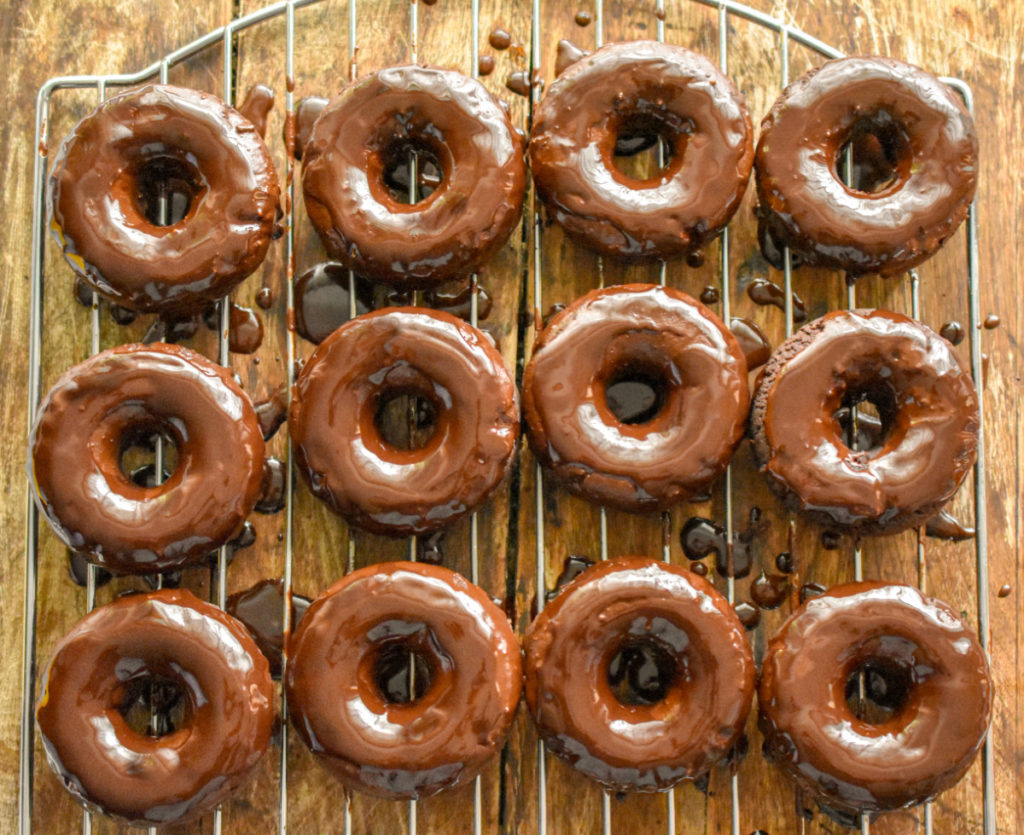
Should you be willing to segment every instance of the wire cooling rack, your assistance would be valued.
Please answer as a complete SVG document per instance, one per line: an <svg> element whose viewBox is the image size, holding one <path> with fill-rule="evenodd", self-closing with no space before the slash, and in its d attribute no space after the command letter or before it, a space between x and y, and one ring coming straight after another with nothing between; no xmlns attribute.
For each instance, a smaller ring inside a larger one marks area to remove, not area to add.
<svg viewBox="0 0 1024 835"><path fill-rule="evenodd" d="M110 91L152 80L167 81L170 68L220 46L225 97L230 104L237 35L262 23L284 16L286 29L284 59L287 86L284 103L290 119L294 111L295 16L298 10L324 0L285 0L244 16L172 52L137 73L103 75L74 75L52 78L39 89L36 106L28 396L29 427L34 422L41 394L43 349L46 221L45 188L48 170L48 126L55 91L94 88L98 105ZM35 684L36 680L39 518L30 484L27 493L25 544L24 654L20 746L19 831L26 834L32 830ZM781 70L779 89L789 82L791 45L797 44L824 58L843 57L841 52L786 22L731 0L687 0L717 10L718 63L728 73L731 18L741 19L775 33ZM973 482L978 631L983 646L989 647L988 583L984 437L980 437ZM972 205L965 227L970 358L979 404L983 404L983 357L981 347L976 214ZM288 322L294 320L295 218L294 158L289 153L286 164L285 261ZM548 571L544 524L544 475L538 463L535 470L535 584L538 609L544 605ZM526 290L534 310L541 311L544 287L543 222L538 208L530 222L532 256ZM289 439L285 472L285 588L291 590L294 535L293 493L294 477ZM535 775L537 832L549 830L547 759L542 741L538 743ZM987 742L982 753L984 833L992 835L996 832L992 748ZM723 320L730 322L733 285L729 255L729 228L721 236L719 271ZM282 733L279 763L279 831L288 828L288 733ZM791 258L786 249L783 269L785 336L791 336L795 324ZM539 69L542 41L540 0L533 0L529 70ZM229 298L219 304L218 361L228 365ZM723 478L726 538L730 548L734 538L732 467ZM432 58L418 54L418 6L415 0L409 6L408 25L409 61ZM478 75L480 28L479 0L472 0L471 75ZM348 51L354 74L359 14L356 0L348 0ZM733 835L740 833L740 780L735 772L730 779L730 827ZM223 547L217 555L215 602L224 607L228 561ZM94 294L91 307L90 353L100 351L100 303ZM478 583L478 532L475 514L470 521L470 580ZM289 331L285 341L287 383L293 382L296 353L294 332ZM919 279L916 270L909 273L912 318L920 319ZM973 113L971 89L958 78L941 79L964 99L967 109ZM480 777L474 789L473 832L483 831ZM605 834L613 831L610 793L602 794L601 828ZM90 611L95 604L97 574L90 566L85 591L85 608ZM596 0L594 26L597 46L604 41L604 3ZM674 835L676 826L674 791L667 794L666 830ZM600 510L600 557L608 558L607 514ZM656 39L665 41L664 0L657 0ZM417 832L417 805L408 803L407 832ZM356 314L355 275L349 274L350 315ZM925 575L925 551L919 537L917 558L922 585ZM478 315L477 292L470 294L470 321L476 326ZM854 580L862 577L860 548L854 550ZM349 806L345 804L342 826L346 835L353 827ZM728 599L735 603L736 585L731 575L725 579ZM932 830L931 809L926 805L922 821L927 834ZM856 307L856 287L850 283L847 292L847 307ZM348 539L348 566L355 565L355 542ZM82 832L92 832L91 815L83 812ZM220 810L213 815L213 832L222 831ZM531 105L540 101L540 86L532 87ZM409 181L415 190L417 177L413 158ZM870 832L870 820L860 817L861 832ZM409 540L409 557L416 559L416 541ZM666 284L666 264L660 264L659 281ZM158 444L156 472L162 474L161 450ZM285 629L290 626L290 606L284 606ZM667 539L663 547L663 559L671 559ZM470 278L475 291L478 277Z"/></svg>

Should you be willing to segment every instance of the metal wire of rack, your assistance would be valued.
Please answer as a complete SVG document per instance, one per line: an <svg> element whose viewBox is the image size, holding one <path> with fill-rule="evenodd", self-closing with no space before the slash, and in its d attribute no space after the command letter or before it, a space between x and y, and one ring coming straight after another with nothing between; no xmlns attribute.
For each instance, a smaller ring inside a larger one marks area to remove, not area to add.
<svg viewBox="0 0 1024 835"><path fill-rule="evenodd" d="M285 16L286 113L294 119L295 11L324 0L282 0L237 19L176 50L138 72L106 75L71 75L52 78L41 87L36 100L28 390L28 426L33 426L41 396L44 275L46 224L47 128L53 95L57 90L94 88L101 103L110 87L124 87L155 79L166 82L170 68L222 43L225 101L232 102L232 65L236 35L258 24ZM30 484L26 500L24 630L18 816L19 833L30 833L32 828L35 687L39 520ZM788 82L791 41L825 58L843 57L841 52L788 23L732 0L689 0L717 10L719 66L727 72L730 15L777 33L783 88ZM979 428L979 452L974 472L974 509L978 631L983 648L989 649L988 579L984 439ZM972 204L966 224L966 247L971 367L981 408L983 379L976 212ZM285 504L284 629L290 629L294 533L292 441L286 436ZM288 317L294 312L295 232L294 156L289 152L286 163L285 260ZM535 463L535 590L538 610L543 608L547 583L544 519L544 473ZM542 218L538 209L529 225L532 233L532 280L528 282L534 310L542 310L543 287ZM996 829L993 751L987 741L982 752L984 834L994 835ZM542 835L548 830L547 773L543 741L537 740L537 830ZM282 733L279 763L279 832L287 829L288 799L288 733ZM722 234L720 273L723 319L730 321L731 277L727 228ZM786 249L783 268L785 335L793 333L794 311L791 257ZM532 0L530 75L540 67L541 1ZM218 362L227 365L230 298L224 298L219 309ZM352 79L357 67L357 0L349 0L348 50ZM480 21L478 0L472 0L472 76L478 76ZM733 539L731 470L727 470L723 483L728 548ZM94 294L90 316L90 354L100 351L99 300ZM475 513L470 520L471 582L478 583L478 527ZM731 832L739 834L739 783L735 772L730 779ZM224 608L226 586L226 550L221 548L217 560L217 604ZM418 22L416 0L412 0L409 18L411 60L417 60ZM289 331L286 341L288 387L294 382L296 351L294 332ZM973 98L969 86L958 78L941 79L961 96L973 115ZM474 792L473 833L482 832L481 780L477 777ZM96 572L90 565L86 582L85 609L95 606ZM475 327L478 319L478 279L471 276L470 320ZM912 317L920 315L917 271L910 271ZM924 545L919 536L917 554L920 588L925 587L926 561ZM613 831L608 792L602 794L602 830ZM667 793L667 832L675 835L674 792ZM603 1L597 0L595 22L597 44L603 43ZM665 40L664 0L657 0L657 39ZM350 315L356 315L355 274L349 273ZM608 551L606 518L601 513L601 555L606 559ZM408 833L416 833L416 805L409 804ZM353 830L349 803L345 803L343 823L346 835ZM355 565L355 543L348 538L348 570ZM162 476L162 449L157 443L156 477ZM735 601L734 579L726 578L729 602ZM541 87L534 85L530 105L539 103ZM931 810L925 807L925 831L931 833ZM83 814L82 832L91 832L91 817ZM666 284L665 263L660 264L659 281ZM219 811L214 815L214 832L221 830ZM671 559L666 535L662 559ZM855 575L860 576L859 550L855 554ZM853 286L848 291L848 307L855 303ZM282 688L282 715L287 719L287 706ZM861 831L869 831L869 820L862 816ZM409 187L416 188L417 178L413 169Z"/></svg>

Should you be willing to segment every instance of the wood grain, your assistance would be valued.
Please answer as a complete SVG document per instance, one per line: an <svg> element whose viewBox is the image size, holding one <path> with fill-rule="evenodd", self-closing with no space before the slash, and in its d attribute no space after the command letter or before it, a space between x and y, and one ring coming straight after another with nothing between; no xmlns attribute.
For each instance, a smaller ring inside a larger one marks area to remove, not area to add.
<svg viewBox="0 0 1024 835"><path fill-rule="evenodd" d="M751 2L844 51L895 55L967 81L974 92L982 155L978 204L982 313L998 312L1002 325L980 333L989 365L985 392L992 667L998 689L993 727L998 831L1016 832L1024 825L1024 745L1022 672L1020 455L1023 439L1020 390L1024 255L1017 230L1024 227L1024 76L1024 6L938 0L790 1ZM263 2L154 0L144 7L124 0L71 0L58 9L43 0L14 0L0 15L0 46L9 71L1 83L9 117L0 123L0 190L7 210L0 228L1 377L7 395L0 403L0 484L5 537L0 565L0 655L7 671L0 688L0 831L13 830L16 821L24 552L26 398L34 101L40 83L59 73L131 71ZM529 204L523 229L479 278L495 303L486 325L512 368L530 353L532 328L519 329L520 311L544 313L603 282L658 281L658 266L624 267L599 260L547 225L535 242ZM479 518L480 584L496 597L513 597L516 628L525 629L536 601L535 461L524 448L517 471ZM405 557L408 544L350 531L298 486L295 495L294 586L299 593L316 594L352 566ZM483 831L537 832L536 736L521 714L505 751L482 775ZM335 93L350 75L347 1L325 3L296 12L295 95ZM794 790L760 757L760 737L751 719L749 752L737 768L739 832L839 832L840 828L819 814L801 824ZM260 286L270 287L277 301L263 314L266 336L257 354L232 356L232 367L257 400L285 380L287 266L283 241L273 247L265 267L238 290L235 301L250 307ZM498 67L483 83L510 102L515 123L528 126L528 102L503 88L508 72L529 67L531 8L524 0L481 0L480 53L494 55ZM73 303L68 270L47 242L43 386L89 352L89 312ZM238 101L253 83L269 83L277 93L267 138L284 179L284 20L280 17L237 36L233 95ZM568 554L601 555L600 512L545 482L543 507L545 578L550 588ZM780 90L778 37L745 21L730 20L728 69L758 121ZM728 282L732 315L752 319L776 345L785 336L782 312L753 304L744 289L756 277L782 281L757 254L750 192L730 228ZM37 645L41 664L58 638L84 613L84 593L67 578L63 550L44 525L40 533ZM295 831L340 831L343 795L291 734L288 758L288 825ZM746 599L750 580L791 544L786 516L757 474L744 444L733 462L733 525L740 531L755 506L768 518L751 577L735 581L736 600ZM673 562L685 562L677 537L683 521L694 514L725 522L724 486L719 485L708 502L684 506L670 514L667 540L663 521L607 512L608 556L629 552L660 556L667 541ZM357 74L410 59L409 3L389 0L357 7ZM968 324L963 231L921 271L921 320L934 327L952 319ZM470 67L470 5L459 0L418 7L418 59L467 71ZM546 757L549 832L600 832L602 792L552 757ZM926 539L925 587L977 620L973 542L951 544ZM276 746L253 781L223 811L227 831L269 831L277 825L280 778ZM718 769L706 794L682 785L673 795L677 832L729 832L731 811L729 772ZM229 593L284 571L283 514L257 518L258 544L238 554L228 573ZM816 527L795 519L792 546L800 567L799 581L828 584L852 577L852 544L825 552ZM558 38L594 49L597 26L579 27L572 18L579 8L595 13L594 0L572 4L541 2L541 73L550 83ZM717 12L690 2L666 0L666 38L719 60ZM976 765L965 781L934 803L934 832L967 833L981 830L981 772ZM43 833L78 829L82 813L52 778L37 745L34 828ZM919 583L915 534L863 543L864 575ZM604 1L604 41L655 37L654 0ZM665 795L611 798L611 831L663 832L668 811ZM418 804L419 831L443 832L472 829L472 787ZM840 275L798 270L793 283L812 317L847 303ZM408 808L400 804L351 798L354 832L406 831ZM700 268L670 262L666 282L694 294L721 283L721 244L713 242ZM96 105L96 91L56 93L48 136L54 148L75 121ZM171 81L223 93L220 46L171 71ZM857 285L856 303L911 310L908 281L867 279ZM325 257L305 218L298 196L295 274ZM469 524L465 521L443 537L444 564L469 573ZM921 831L920 809L879 819L871 831L892 834ZM149 322L116 327L103 310L102 345L139 338ZM757 657L791 608L766 614L750 637ZM523 50L496 51L487 44L487 33L499 26L508 30ZM214 591L206 570L190 569L183 581L205 597ZM794 45L790 65L793 76L820 60ZM953 503L954 514L968 521L973 510L969 484ZM542 299L532 298L534 245L539 245ZM99 603L140 581L117 581L100 590ZM215 336L202 331L192 343L215 357ZM283 431L270 448L279 458L285 455ZM94 832L119 829L96 818ZM1012 586L1008 597L995 595L1003 583ZM187 830L209 831L209 819ZM311 349L299 340L299 357Z"/></svg>

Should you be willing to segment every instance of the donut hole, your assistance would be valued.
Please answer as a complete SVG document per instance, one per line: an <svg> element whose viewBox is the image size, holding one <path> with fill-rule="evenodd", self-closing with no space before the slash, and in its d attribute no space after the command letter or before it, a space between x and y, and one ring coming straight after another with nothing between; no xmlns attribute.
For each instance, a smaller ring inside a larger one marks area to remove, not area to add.
<svg viewBox="0 0 1024 835"><path fill-rule="evenodd" d="M869 457L881 450L887 441L895 425L897 408L893 391L880 387L866 390L856 389L848 390L843 397L841 406L832 414L842 441L850 450L864 453Z"/></svg>
<svg viewBox="0 0 1024 835"><path fill-rule="evenodd" d="M122 475L138 487L153 488L166 481L174 474L178 466L178 449L176 439L168 428L158 424L142 424L133 427L122 436L118 464ZM162 459L162 470L160 479L156 479L158 454Z"/></svg>
<svg viewBox="0 0 1024 835"><path fill-rule="evenodd" d="M608 408L620 423L633 425L648 423L660 413L665 405L668 395L668 382L659 370L640 365L629 365L619 370L606 382L604 392Z"/></svg>
<svg viewBox="0 0 1024 835"><path fill-rule="evenodd" d="M202 185L203 179L198 169L191 163L176 156L158 155L146 159L135 174L135 199L139 211L152 226L165 227L176 225L187 217L204 190Z"/></svg>
<svg viewBox="0 0 1024 835"><path fill-rule="evenodd" d="M889 191L902 182L910 168L912 154L908 137L904 125L885 111L880 111L870 116L860 117L855 121L847 137L840 146L835 165L835 172L838 179L853 191L865 194L877 194Z"/></svg>
<svg viewBox="0 0 1024 835"><path fill-rule="evenodd" d="M374 678L380 697L384 703L394 705L404 705L418 701L430 690L434 675L432 660L419 649L404 642L394 642L384 647L377 656L374 666Z"/></svg>
<svg viewBox="0 0 1024 835"><path fill-rule="evenodd" d="M661 177L670 173L685 148L685 138L693 128L688 121L671 119L667 114L634 113L620 119L615 130L612 161L616 169L628 179L640 183L652 180L660 181Z"/></svg>
<svg viewBox="0 0 1024 835"><path fill-rule="evenodd" d="M399 388L384 392L378 399L374 422L381 439L392 448L404 451L412 451L424 448L435 434L440 410L435 400L419 390Z"/></svg>
<svg viewBox="0 0 1024 835"><path fill-rule="evenodd" d="M663 700L678 678L677 663L671 650L656 640L631 640L623 644L612 657L607 668L607 681L612 693L619 703L627 706L652 705Z"/></svg>
<svg viewBox="0 0 1024 835"><path fill-rule="evenodd" d="M850 712L859 720L872 725L883 725L897 716L908 702L913 683L912 671L906 666L885 658L871 658L860 665L849 675L845 687L845 699Z"/></svg>
<svg viewBox="0 0 1024 835"><path fill-rule="evenodd" d="M444 173L439 158L432 148L425 143L407 139L390 144L383 153L383 167L382 176L383 184L391 198L398 203L410 205L424 201L434 193L443 181ZM411 187L415 181L416 189Z"/></svg>
<svg viewBox="0 0 1024 835"><path fill-rule="evenodd" d="M156 737L165 736L187 725L193 712L192 701L187 690L178 678L150 671L128 679L123 686L120 702L116 707L130 729L143 736Z"/></svg>

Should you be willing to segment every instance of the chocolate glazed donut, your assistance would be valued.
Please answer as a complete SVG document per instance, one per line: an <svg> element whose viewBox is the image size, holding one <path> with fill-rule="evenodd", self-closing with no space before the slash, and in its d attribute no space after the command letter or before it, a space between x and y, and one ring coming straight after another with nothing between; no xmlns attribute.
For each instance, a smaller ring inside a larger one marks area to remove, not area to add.
<svg viewBox="0 0 1024 835"><path fill-rule="evenodd" d="M763 253L775 267L782 269L782 246L790 246L797 262L846 270L849 274L878 273L888 277L905 271L929 258L958 227L966 215L976 189L978 144L971 118L957 96L936 77L918 68L891 58L853 57L829 61L790 84L764 119L756 155L759 224ZM852 148L851 187L844 184L845 147Z"/></svg>
<svg viewBox="0 0 1024 835"><path fill-rule="evenodd" d="M844 584L806 602L790 617L769 644L763 664L759 694L760 721L767 756L830 809L854 813L892 810L929 800L956 783L967 771L987 735L992 703L992 684L985 655L974 634L945 603L926 597L911 586L866 582ZM858 702L860 679L864 681L865 703Z"/></svg>
<svg viewBox="0 0 1024 835"><path fill-rule="evenodd" d="M316 496L348 521L373 532L396 536L426 533L448 525L484 502L507 472L519 435L518 399L514 381L486 335L453 316L436 310L389 308L360 316L344 324L319 344L296 380L289 419L298 469ZM422 446L405 450L388 442L378 426L377 416L388 401L400 395L415 395L430 404L436 416L434 432Z"/></svg>
<svg viewBox="0 0 1024 835"><path fill-rule="evenodd" d="M569 585L536 618L525 636L525 694L529 709L549 749L588 776L622 792L665 790L681 780L699 778L724 757L739 737L750 708L756 678L753 657L742 626L731 606L707 581L684 568L641 557L622 557L593 565Z"/></svg>
<svg viewBox="0 0 1024 835"><path fill-rule="evenodd" d="M115 303L137 310L179 314L195 313L226 294L260 265L268 249L278 207L279 185L267 147L253 124L213 95L178 87L151 84L113 97L80 122L62 144L49 181L50 227L71 266L92 288ZM161 189L168 198L168 217L160 218L158 206Z"/></svg>
<svg viewBox="0 0 1024 835"><path fill-rule="evenodd" d="M303 152L303 189L307 211L328 251L362 276L403 288L423 288L476 271L496 254L520 218L525 186L524 146L500 104L478 81L454 72L426 66L398 66L381 70L348 86L318 117ZM408 160L415 153L421 172L438 172L439 182L417 184L432 189L418 203L406 204Z"/></svg>
<svg viewBox="0 0 1024 835"><path fill-rule="evenodd" d="M571 65L552 84L535 114L528 151L535 184L548 211L572 237L604 254L633 260L663 258L693 252L717 235L735 212L746 188L753 159L753 128L743 98L728 79L708 59L680 47L649 41L609 44ZM653 134L663 139L669 151L666 167L647 180L636 180L619 171L613 160L617 138Z"/></svg>
<svg viewBox="0 0 1024 835"><path fill-rule="evenodd" d="M180 824L212 811L250 775L268 745L274 719L273 688L266 661L240 622L185 590L167 589L123 597L88 614L60 641L44 677L44 689L35 712L48 763L72 795L89 808L136 826ZM155 735L150 706L159 702L160 728Z"/></svg>
<svg viewBox="0 0 1024 835"><path fill-rule="evenodd" d="M568 489L592 501L634 512L657 512L702 491L721 474L742 437L749 404L746 361L736 338L708 308L678 290L648 285L626 285L589 292L553 317L538 339L523 378L524 409L530 443L536 455ZM654 392L653 406L644 413L621 420L612 409L610 391L622 382L644 384Z"/></svg>
<svg viewBox="0 0 1024 835"><path fill-rule="evenodd" d="M45 397L30 437L31 471L39 507L59 538L70 548L114 572L159 573L201 560L239 533L261 492L264 445L254 407L226 370L187 348L157 343L111 348L66 371ZM145 445L154 435L163 434L177 455L177 464L161 485L147 486L136 482L122 470L122 456L129 447Z"/></svg>
<svg viewBox="0 0 1024 835"><path fill-rule="evenodd" d="M803 327L776 350L763 372L751 413L752 446L757 462L777 494L793 508L826 525L843 527L859 534L888 534L923 524L949 500L973 466L977 449L979 416L974 384L951 345L925 326L899 314L881 310L835 311ZM868 401L877 408L879 419L861 419L856 450L852 449L849 408Z"/></svg>
<svg viewBox="0 0 1024 835"><path fill-rule="evenodd" d="M336 583L310 605L290 643L286 680L289 710L294 726L320 762L350 788L388 798L422 798L470 780L500 747L515 714L521 690L522 669L518 642L504 613L480 589L449 569L426 564L395 562L362 567ZM408 686L410 662L417 682L411 693Z"/></svg>

